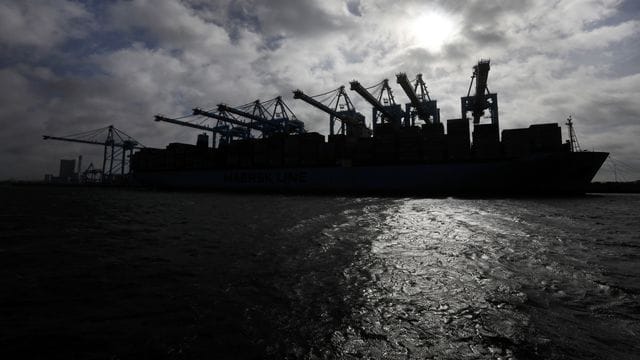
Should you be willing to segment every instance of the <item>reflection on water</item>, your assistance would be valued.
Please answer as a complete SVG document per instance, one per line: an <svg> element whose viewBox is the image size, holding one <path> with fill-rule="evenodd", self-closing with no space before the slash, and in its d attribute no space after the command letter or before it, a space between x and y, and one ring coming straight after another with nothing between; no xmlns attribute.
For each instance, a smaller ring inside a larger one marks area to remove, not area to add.
<svg viewBox="0 0 640 360"><path fill-rule="evenodd" d="M393 199L127 191L116 189L0 188L0 286L0 358L49 358L51 353L63 358L170 358L379 359L638 359L640 330L640 197L611 195L545 200Z"/></svg>
<svg viewBox="0 0 640 360"><path fill-rule="evenodd" d="M615 254L640 259L637 225L624 222L631 214L609 209L609 214L598 213L591 202L602 205L605 199L597 199L571 202L558 200L546 201L429 199L397 201L386 209L384 221L375 226L378 235L355 266L368 269L369 279L362 280L362 300L346 330L335 335L341 344L343 353L353 357L394 358L631 358L638 349L637 337L639 330L637 283L626 288L604 272L606 258ZM638 280L638 265L632 264L625 275ZM603 241L604 235L613 233L617 234ZM607 250L599 253L603 242ZM617 214L617 219L605 218Z"/></svg>

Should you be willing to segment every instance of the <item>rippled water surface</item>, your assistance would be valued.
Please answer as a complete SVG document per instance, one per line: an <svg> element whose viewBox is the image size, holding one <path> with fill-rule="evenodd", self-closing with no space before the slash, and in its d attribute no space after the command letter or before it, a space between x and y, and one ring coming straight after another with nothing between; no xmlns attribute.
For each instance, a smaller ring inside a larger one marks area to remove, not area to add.
<svg viewBox="0 0 640 360"><path fill-rule="evenodd" d="M0 189L4 205L0 212L0 300L0 351L16 356L57 358L200 358L215 355L220 358L475 359L637 359L640 352L640 196L630 195L597 195L567 199L462 199L362 198L157 192L109 189L5 187Z"/></svg>
<svg viewBox="0 0 640 360"><path fill-rule="evenodd" d="M352 324L353 331L345 337L343 348L346 353L364 357L429 358L637 358L640 348L640 319L638 298L640 267L640 237L637 224L639 197L599 196L569 200L518 200L402 199L385 208L386 220L375 227L378 233L358 266L368 269L371 277L363 291L363 301Z"/></svg>

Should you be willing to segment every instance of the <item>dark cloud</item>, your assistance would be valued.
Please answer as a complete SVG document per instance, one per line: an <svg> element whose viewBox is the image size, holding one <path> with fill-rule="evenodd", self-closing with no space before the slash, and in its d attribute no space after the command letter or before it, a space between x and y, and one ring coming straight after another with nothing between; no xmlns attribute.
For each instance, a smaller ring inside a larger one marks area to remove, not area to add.
<svg viewBox="0 0 640 360"><path fill-rule="evenodd" d="M238 2L231 2L227 9L228 18L227 27L229 30L230 38L234 41L238 41L241 29L247 29L257 33L261 32L261 24L256 13L254 11L255 4L240 1ZM280 36L273 36L269 38L277 38Z"/></svg>
<svg viewBox="0 0 640 360"><path fill-rule="evenodd" d="M348 0L346 4L347 6L348 11L353 15L358 16L362 16L362 13L360 9L360 0Z"/></svg>
<svg viewBox="0 0 640 360"><path fill-rule="evenodd" d="M469 29L466 34L469 40L473 42L489 45L499 45L506 42L507 38L504 32L500 30L494 30L491 28L475 28Z"/></svg>
<svg viewBox="0 0 640 360"><path fill-rule="evenodd" d="M324 2L281 0L274 0L267 2L251 0L244 0L231 2L228 7L228 16L227 23L234 32L239 27L253 31L258 32L268 38L278 36L312 38L324 36L329 33L346 29L353 25L347 14L336 11L331 7L337 5L337 9L343 9L345 5L341 6L332 1ZM359 7L357 3L348 2L345 8L358 12Z"/></svg>

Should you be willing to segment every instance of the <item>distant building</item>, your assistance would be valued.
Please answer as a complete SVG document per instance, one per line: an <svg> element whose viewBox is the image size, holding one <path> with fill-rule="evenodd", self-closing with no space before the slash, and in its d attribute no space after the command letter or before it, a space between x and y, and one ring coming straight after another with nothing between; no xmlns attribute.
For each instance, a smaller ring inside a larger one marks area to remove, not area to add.
<svg viewBox="0 0 640 360"><path fill-rule="evenodd" d="M62 159L60 161L59 182L71 182L76 181L77 177L75 169L75 165L76 163L75 159L68 160Z"/></svg>

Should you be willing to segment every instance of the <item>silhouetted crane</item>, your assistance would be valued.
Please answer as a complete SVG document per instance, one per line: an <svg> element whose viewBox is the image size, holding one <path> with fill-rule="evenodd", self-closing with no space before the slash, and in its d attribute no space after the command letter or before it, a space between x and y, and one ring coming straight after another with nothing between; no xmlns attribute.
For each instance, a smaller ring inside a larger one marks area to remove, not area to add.
<svg viewBox="0 0 640 360"><path fill-rule="evenodd" d="M340 87L331 91L313 96L309 96L299 89L294 91L294 98L302 100L330 115L330 134L334 136L334 132L335 119L341 120L340 133L348 136L361 137L367 137L371 136L371 129L367 128L365 122L365 118L361 113L357 112L346 92L344 86ZM322 96L326 97L328 105L326 105L321 101L314 99Z"/></svg>
<svg viewBox="0 0 640 360"><path fill-rule="evenodd" d="M258 99L252 102L241 106L237 108L232 107L225 104L219 104L217 108L220 113L230 113L250 120L253 122L258 124L263 135L278 131L277 130L277 125L269 122L266 116L267 111L266 111Z"/></svg>
<svg viewBox="0 0 640 360"><path fill-rule="evenodd" d="M282 100L280 96L262 103L258 99L252 102L238 107L231 107L225 104L219 104L217 108L220 115L224 118L231 114L251 120L261 132L263 136L268 136L274 133L295 133L299 134L305 132L304 123L298 120L293 113ZM272 112L267 107L273 107Z"/></svg>
<svg viewBox="0 0 640 360"><path fill-rule="evenodd" d="M498 126L498 102L496 93L490 93L487 84L488 75L490 68L490 60L481 60L473 68L473 72L470 83L467 96L461 98L461 104L462 118L467 120L467 112L471 111L474 124L478 124L481 118L484 114L484 110L490 110L491 124ZM474 95L470 95L474 80L476 86Z"/></svg>
<svg viewBox="0 0 640 360"><path fill-rule="evenodd" d="M373 106L373 126L375 131L378 118L382 118L382 122L387 122L399 126L402 121L402 117L405 115L400 105L396 104L392 91L388 83L388 79L385 79L379 83L367 88L363 87L359 82L355 80L350 82L350 89L355 91ZM368 91L373 88L373 91Z"/></svg>
<svg viewBox="0 0 640 360"><path fill-rule="evenodd" d="M176 118L168 118L161 115L157 115L153 118L157 121L165 122L187 127L198 129L210 132L212 133L214 148L216 143L216 136L220 134L220 142L227 143L234 138L239 138L243 139L248 138L249 134L245 129L230 126L226 124L220 124L221 120L219 120L215 127L181 120L195 115L190 115L175 119Z"/></svg>
<svg viewBox="0 0 640 360"><path fill-rule="evenodd" d="M304 123L296 118L295 114L292 111L284 102L281 96L279 96L263 103L262 102L263 107L268 110L270 108L274 109L270 113L270 122L279 125L284 132L290 134L292 133L297 134L305 133Z"/></svg>
<svg viewBox="0 0 640 360"><path fill-rule="evenodd" d="M101 179L102 173L101 169L96 169L93 164L94 163L90 163L90 164L81 174L81 179L82 183L96 183Z"/></svg>
<svg viewBox="0 0 640 360"><path fill-rule="evenodd" d="M237 118L232 114L225 112L217 112L213 110L205 110L198 108L193 108L193 115L199 115L211 118L231 124L236 125L235 130L239 135L240 130L244 129L244 135L239 137L246 138L250 138L251 136L250 130L254 130L262 132L263 128L261 124L255 123L251 121L247 122Z"/></svg>
<svg viewBox="0 0 640 360"><path fill-rule="evenodd" d="M410 101L410 103L406 105L407 110L411 115L412 125L414 125L416 116L427 123L431 123L436 124L440 122L440 111L437 105L437 101L430 98L425 82L422 78L422 74L417 74L414 86L408 79L406 73L400 73L396 75L397 83L400 84ZM413 107L413 111L409 109Z"/></svg>
<svg viewBox="0 0 640 360"><path fill-rule="evenodd" d="M43 140L55 140L103 146L104 148L103 154L102 177L103 181L111 180L114 173L114 163L117 167L118 160L120 163L120 175L126 175L125 170L128 160L135 149L144 148L144 146L134 139L122 131L117 129L112 125L107 127L61 137L55 136L43 135ZM127 151L129 151L129 155L127 157Z"/></svg>

